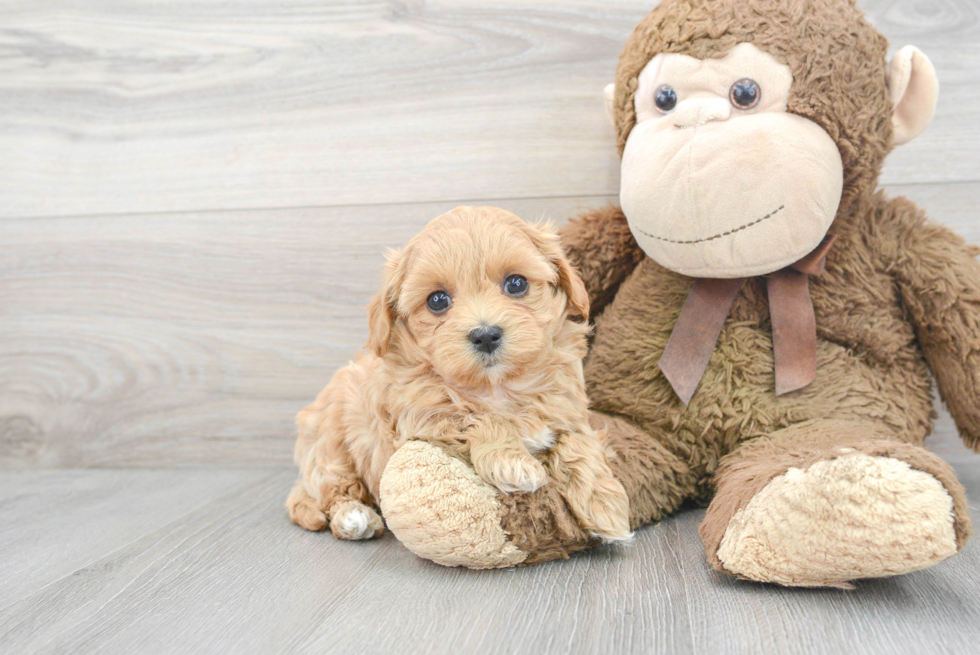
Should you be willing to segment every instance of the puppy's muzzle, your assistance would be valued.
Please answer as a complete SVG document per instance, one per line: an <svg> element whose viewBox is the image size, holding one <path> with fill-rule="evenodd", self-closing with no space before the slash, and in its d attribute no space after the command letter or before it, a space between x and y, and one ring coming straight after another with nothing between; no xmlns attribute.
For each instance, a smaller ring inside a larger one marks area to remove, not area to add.
<svg viewBox="0 0 980 655"><path fill-rule="evenodd" d="M474 349L482 353L491 354L500 346L503 334L502 329L498 326L482 326L473 330L469 333L468 337Z"/></svg>

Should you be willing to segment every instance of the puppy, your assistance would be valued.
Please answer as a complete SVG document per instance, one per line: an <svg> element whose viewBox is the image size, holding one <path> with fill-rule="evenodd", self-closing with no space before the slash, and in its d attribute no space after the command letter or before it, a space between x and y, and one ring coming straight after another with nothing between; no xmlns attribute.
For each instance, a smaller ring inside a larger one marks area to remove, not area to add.
<svg viewBox="0 0 980 655"><path fill-rule="evenodd" d="M505 493L535 491L552 476L581 525L605 540L629 539L628 496L611 473L599 438L589 425L582 361L587 349L588 292L561 250L557 236L550 228L530 225L508 212L494 208L460 207L431 221L402 251L389 254L382 287L369 306L370 335L366 350L355 362L338 371L316 400L299 414L295 459L302 473L286 502L292 521L311 531L329 527L339 539L367 539L381 534L384 523L374 510L381 476L391 454L410 438L441 442L467 455L479 476Z"/></svg>

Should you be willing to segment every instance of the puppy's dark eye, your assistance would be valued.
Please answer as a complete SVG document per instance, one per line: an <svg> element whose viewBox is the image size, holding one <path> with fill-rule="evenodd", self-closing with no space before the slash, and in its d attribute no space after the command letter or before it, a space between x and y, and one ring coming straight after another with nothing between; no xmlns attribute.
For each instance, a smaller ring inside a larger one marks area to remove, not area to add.
<svg viewBox="0 0 980 655"><path fill-rule="evenodd" d="M662 84L654 91L654 99L657 109L662 113L668 113L674 109L677 103L677 96L675 91L670 85Z"/></svg>
<svg viewBox="0 0 980 655"><path fill-rule="evenodd" d="M730 90L730 100L733 105L742 109L749 109L757 105L761 97L761 89L757 83L753 80L748 78L743 78L733 84Z"/></svg>
<svg viewBox="0 0 980 655"><path fill-rule="evenodd" d="M440 314L446 311L451 304L451 297L444 291L436 291L428 296L426 304L428 309L435 314Z"/></svg>
<svg viewBox="0 0 980 655"><path fill-rule="evenodd" d="M520 275L510 275L504 282L503 289L506 294L515 297L524 295L528 291L529 285L527 279Z"/></svg>

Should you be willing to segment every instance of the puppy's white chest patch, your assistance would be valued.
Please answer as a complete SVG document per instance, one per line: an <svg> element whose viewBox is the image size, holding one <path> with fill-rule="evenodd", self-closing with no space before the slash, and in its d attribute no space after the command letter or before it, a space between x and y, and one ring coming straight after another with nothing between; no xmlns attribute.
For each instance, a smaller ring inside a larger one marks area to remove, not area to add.
<svg viewBox="0 0 980 655"><path fill-rule="evenodd" d="M550 428L545 428L534 434L522 436L522 441L529 452L535 453L550 449L555 440L555 434Z"/></svg>

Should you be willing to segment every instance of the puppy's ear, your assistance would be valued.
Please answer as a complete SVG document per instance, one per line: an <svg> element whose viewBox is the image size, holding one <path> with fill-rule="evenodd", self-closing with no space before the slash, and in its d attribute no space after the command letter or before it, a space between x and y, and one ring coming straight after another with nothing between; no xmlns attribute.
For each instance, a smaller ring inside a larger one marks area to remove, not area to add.
<svg viewBox="0 0 980 655"><path fill-rule="evenodd" d="M396 317L398 296L400 291L402 274L400 263L402 254L398 251L391 250L386 255L386 264L381 287L372 299L368 306L369 332L367 348L379 357L384 356L388 351Z"/></svg>
<svg viewBox="0 0 980 655"><path fill-rule="evenodd" d="M571 264L561 247L559 237L552 224L548 223L541 225L528 225L526 232L542 254L547 258L556 269L558 274L558 284L566 295L573 314L579 315L584 319L588 319L590 306L589 297L584 283Z"/></svg>

